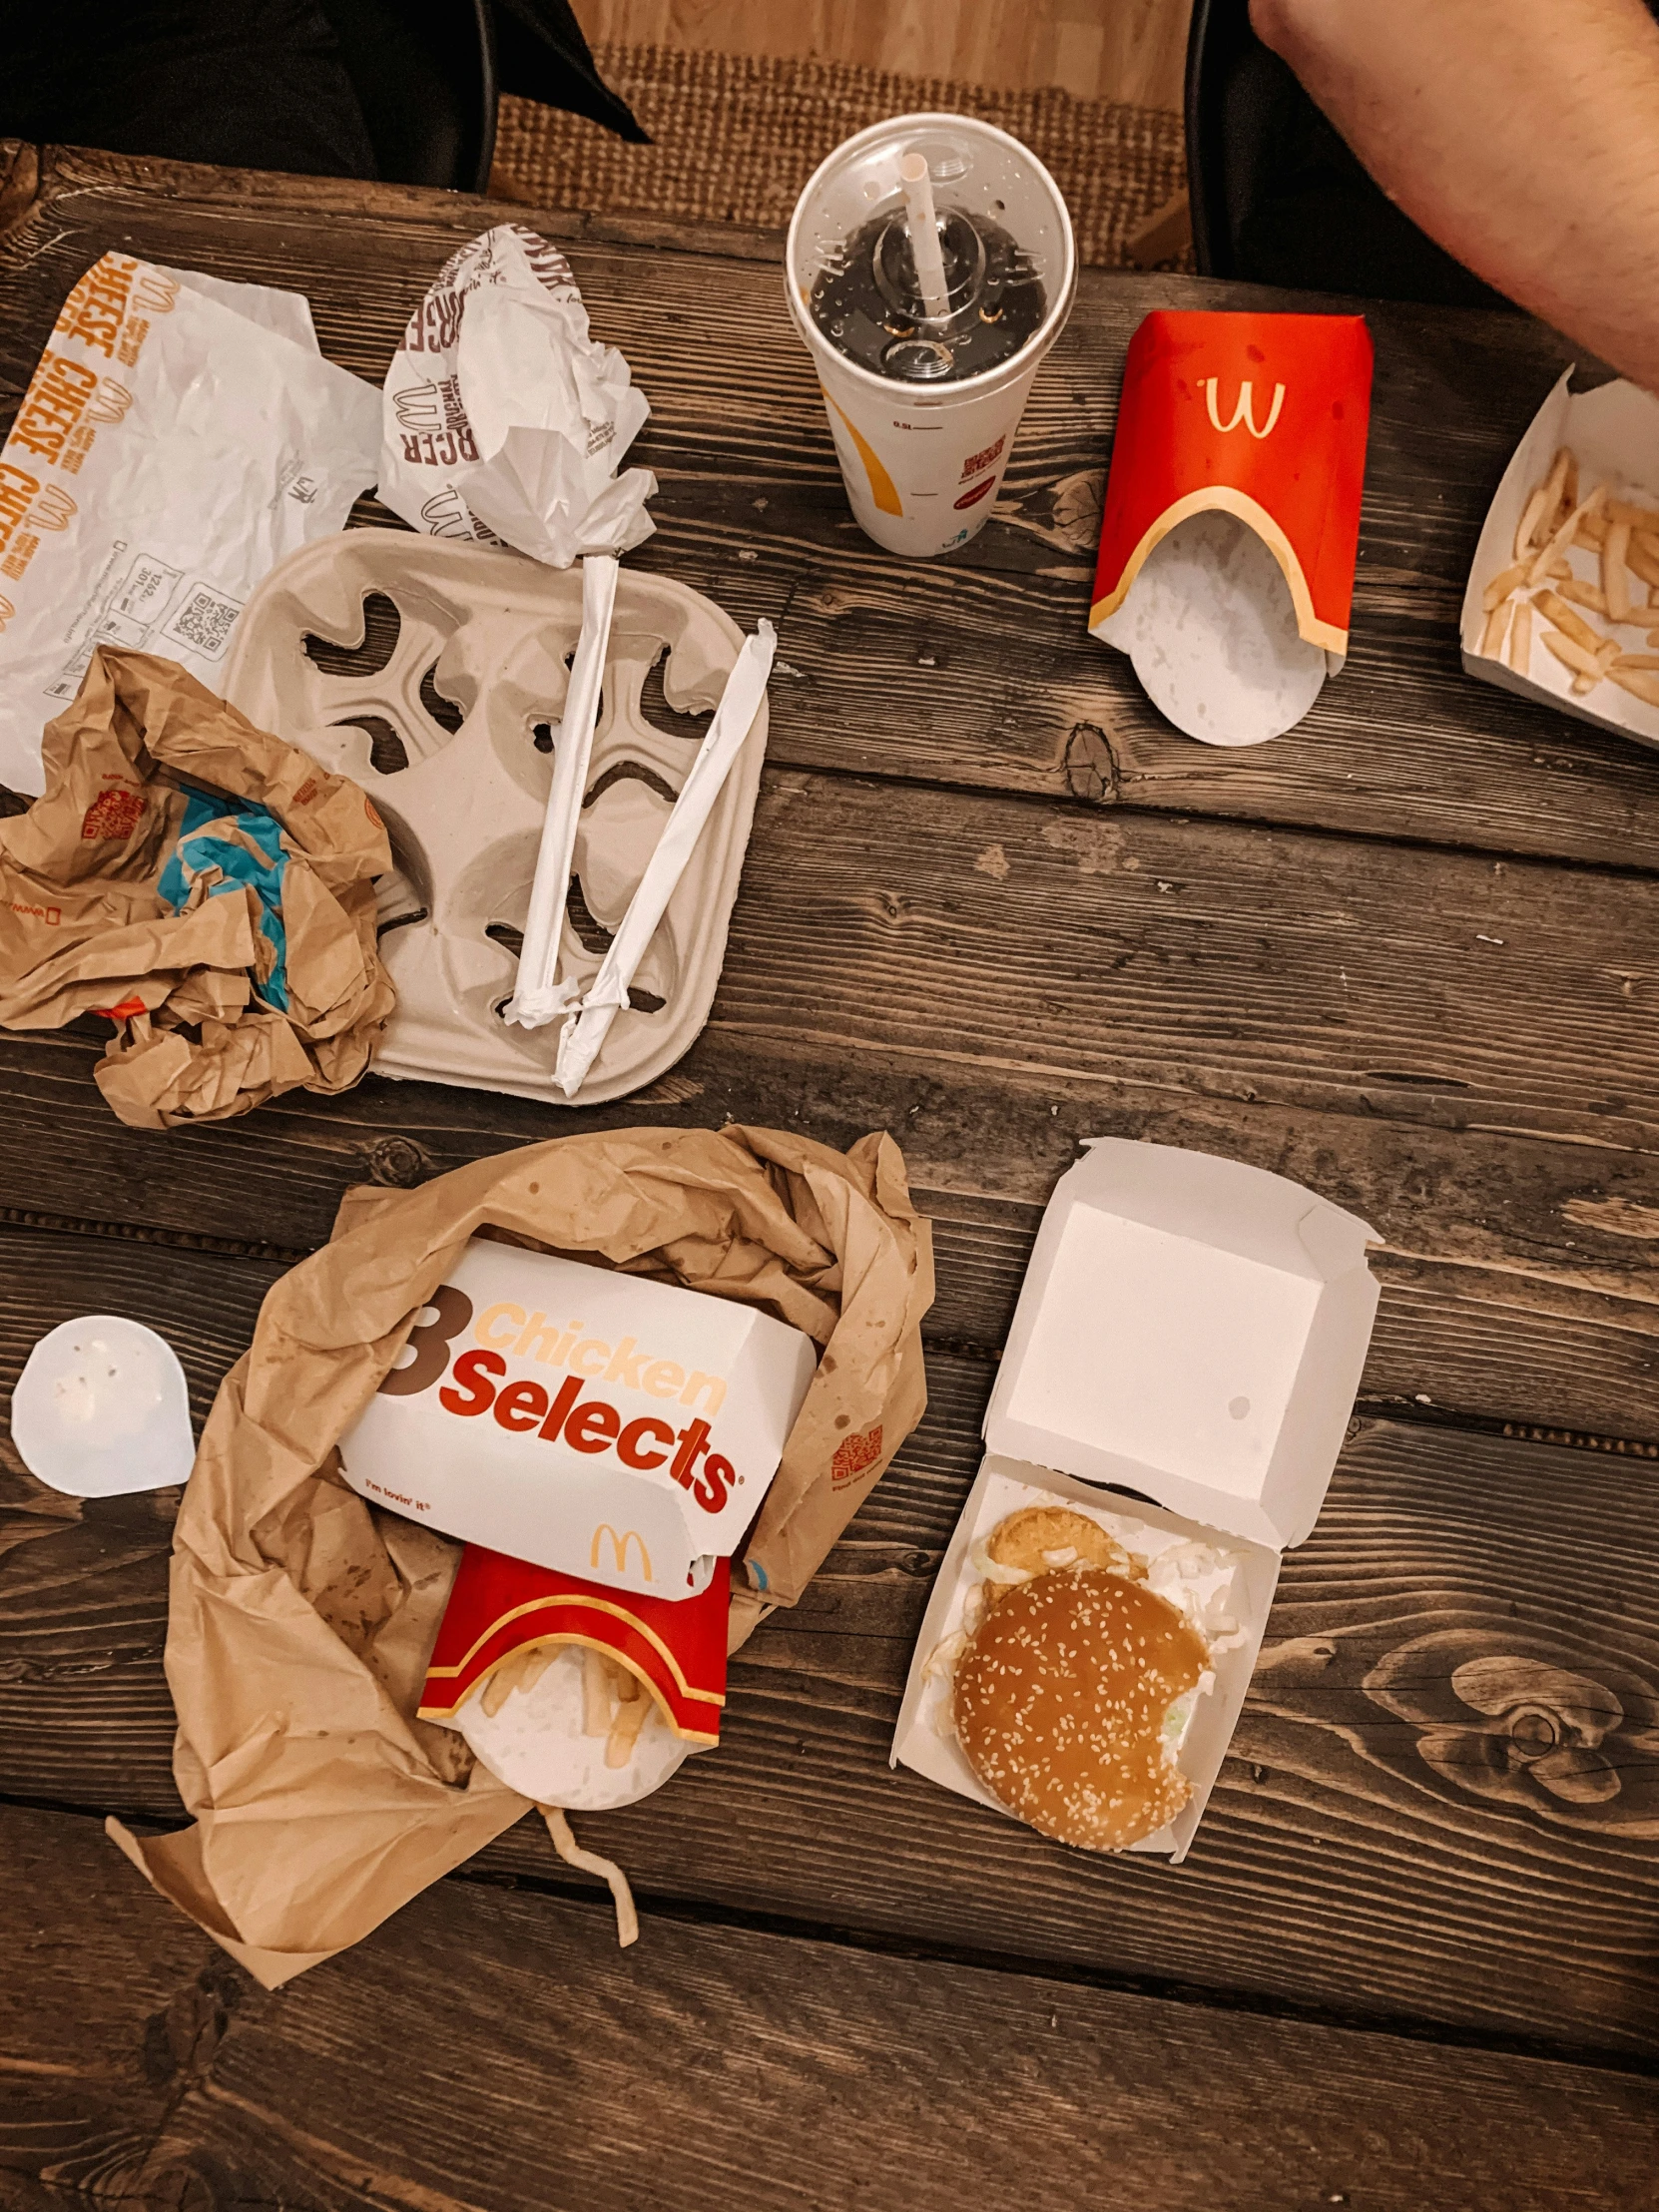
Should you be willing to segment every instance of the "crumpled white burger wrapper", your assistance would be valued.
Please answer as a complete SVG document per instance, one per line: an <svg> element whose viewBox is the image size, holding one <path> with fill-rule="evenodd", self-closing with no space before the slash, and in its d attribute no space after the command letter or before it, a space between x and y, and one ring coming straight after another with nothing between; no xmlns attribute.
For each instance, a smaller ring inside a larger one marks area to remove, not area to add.
<svg viewBox="0 0 1659 2212"><path fill-rule="evenodd" d="M354 498L373 483L377 453L377 397L373 385L322 358L303 295L140 261L112 250L72 286L0 459L0 783L32 796L43 789L41 731L76 695L94 652L101 643L170 658L218 694L242 608L270 570L293 550L343 529Z"/></svg>
<svg viewBox="0 0 1659 2212"><path fill-rule="evenodd" d="M644 505L657 486L649 469L616 469L650 412L620 351L593 339L578 286L565 256L524 225L504 225L484 233L452 257L410 319L384 383L379 497L412 526L427 533L506 545L561 569L586 552L622 553L642 542L655 529Z"/></svg>

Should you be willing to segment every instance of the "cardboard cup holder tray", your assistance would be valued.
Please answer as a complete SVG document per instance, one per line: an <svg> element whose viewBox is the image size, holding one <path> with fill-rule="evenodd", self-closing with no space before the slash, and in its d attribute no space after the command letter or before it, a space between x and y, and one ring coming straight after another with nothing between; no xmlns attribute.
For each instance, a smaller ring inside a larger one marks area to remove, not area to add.
<svg viewBox="0 0 1659 2212"><path fill-rule="evenodd" d="M636 976L632 1006L620 1013L574 1101L552 1081L561 1023L529 1032L500 1019L512 990L582 601L581 570L555 571L512 553L390 529L361 529L309 545L278 564L246 608L226 674L226 696L260 728L276 731L366 790L388 827L396 868L379 886L380 951L399 995L376 1071L585 1106L646 1086L684 1054L706 1021L716 988L766 752L765 702ZM657 841L744 640L742 630L710 600L671 579L622 569L561 947L560 974L590 984ZM661 662L661 707L649 681Z"/></svg>

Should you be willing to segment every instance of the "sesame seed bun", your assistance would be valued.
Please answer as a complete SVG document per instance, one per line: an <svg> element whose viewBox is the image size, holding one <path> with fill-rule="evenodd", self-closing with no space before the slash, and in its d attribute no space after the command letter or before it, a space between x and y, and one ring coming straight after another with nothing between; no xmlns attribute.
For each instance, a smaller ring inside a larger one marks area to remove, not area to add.
<svg viewBox="0 0 1659 2212"><path fill-rule="evenodd" d="M1204 1640L1173 1605L1140 1584L1095 1566L1054 1569L1004 1593L970 1639L955 1669L954 1718L959 1744L980 1781L1007 1810L1057 1841L1096 1851L1117 1851L1161 1830L1188 1799L1188 1780L1165 1754L1162 1731L1170 1704L1197 1685L1210 1660Z"/></svg>

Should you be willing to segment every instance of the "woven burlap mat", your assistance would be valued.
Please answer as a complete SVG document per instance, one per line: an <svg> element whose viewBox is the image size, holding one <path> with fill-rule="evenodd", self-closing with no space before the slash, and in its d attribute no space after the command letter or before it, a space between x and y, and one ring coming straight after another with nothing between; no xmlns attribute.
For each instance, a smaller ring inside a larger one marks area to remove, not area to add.
<svg viewBox="0 0 1659 2212"><path fill-rule="evenodd" d="M502 105L496 163L499 184L538 206L784 229L807 177L832 148L863 126L898 113L939 110L975 115L1011 133L1029 147L1054 175L1073 217L1080 261L1089 266L1121 266L1127 236L1185 183L1182 119L1164 111L1073 97L1059 90L1012 92L835 63L604 44L594 51L602 74L631 105L654 144L629 146L586 120L510 97Z"/></svg>

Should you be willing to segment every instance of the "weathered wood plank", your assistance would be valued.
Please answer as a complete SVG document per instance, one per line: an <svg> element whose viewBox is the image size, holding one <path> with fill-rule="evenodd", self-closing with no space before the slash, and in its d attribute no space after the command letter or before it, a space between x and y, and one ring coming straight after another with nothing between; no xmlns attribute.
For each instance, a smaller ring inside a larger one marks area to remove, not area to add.
<svg viewBox="0 0 1659 2212"><path fill-rule="evenodd" d="M882 554L850 524L811 368L782 310L773 242L548 215L546 229L572 248L597 326L626 351L656 410L637 452L660 476L659 535L634 558L707 591L748 622L765 613L782 624L772 743L775 761L1082 797L1102 804L1303 823L1652 867L1659 858L1659 762L1638 748L1464 679L1456 662L1455 609L1482 513L1509 449L1565 358L1558 339L1522 318L1371 304L1379 373L1352 661L1304 726L1260 752L1202 749L1160 725L1119 658L1085 636L1098 482L1109 449L1122 349L1149 305L1332 305L1183 278L1086 273L1073 320L1038 381L995 523L948 564L901 563ZM0 413L17 400L63 292L105 246L307 291L328 353L378 381L408 310L447 254L485 222L526 213L450 196L205 172L79 154L54 158L32 212L0 246Z"/></svg>
<svg viewBox="0 0 1659 2212"><path fill-rule="evenodd" d="M923 1191L1009 1205L997 1285L975 1321L969 1269L931 1326L939 1337L997 1343L1034 1215L1083 1136L1116 1133L1232 1154L1297 1177L1375 1223L1388 1300L1366 1391L1377 1402L1418 1400L1479 1417L1659 1441L1659 1190L1653 1154L1659 1049L1648 1015L1658 895L1649 879L1376 842L1126 814L1107 820L1009 799L781 772L769 775L712 1024L676 1073L652 1091L591 1116L478 1093L372 1082L337 1102L287 1097L245 1122L156 1138L120 1129L90 1081L88 1045L70 1038L0 1041L0 1205L14 1212L101 1218L296 1251L321 1242L346 1184L370 1175L396 1183L531 1138L647 1120L792 1124L835 1143L888 1126Z"/></svg>
<svg viewBox="0 0 1659 2212"><path fill-rule="evenodd" d="M993 1350L1003 1340L1045 1195L1084 1135L1112 1134L1221 1152L1294 1176L1363 1214L1387 1241L1373 1262L1384 1292L1361 1394L1370 1409L1433 1407L1443 1414L1614 1438L1659 1440L1659 1364L1651 1257L1656 1223L1648 1159L1629 1152L1174 1097L1154 1084L1114 1083L1048 1111L1052 1085L893 1075L869 1057L830 1070L810 1055L734 1042L713 1031L655 1096L554 1120L535 1105L428 1086L370 1082L343 1100L291 1098L263 1109L252 1123L151 1137L121 1128L91 1082L92 1049L76 1041L0 1039L0 1191L28 1200L7 1213L48 1224L104 1213L122 1233L294 1257L325 1239L341 1193L356 1181L401 1185L523 1142L590 1128L659 1124L718 1126L727 1118L775 1126L802 1114L812 1134L844 1145L872 1126L894 1127L919 1172L915 1195L935 1224L939 1296L924 1328L930 1342ZM1031 1200L961 1186L988 1171L1007 1183L1014 1140L1027 1149L1016 1184Z"/></svg>
<svg viewBox="0 0 1659 2212"><path fill-rule="evenodd" d="M1409 2016L1612 2051L1653 2053L1657 1965L1644 1932L1659 1893L1659 1795L1640 1731L1659 1683L1659 1577L1650 1542L1654 1470L1627 1460L1389 1423L1365 1424L1349 1446L1315 1536L1288 1559L1255 1689L1196 1850L1180 1872L1073 1854L885 1766L897 1701L930 1581L977 1463L989 1364L930 1354L928 1416L797 1609L766 1624L737 1663L724 1745L643 1806L589 1825L652 1894L1360 2014ZM0 1511L0 1794L177 1818L171 1771L172 1711L163 1675L169 1498L93 1501L76 1511L30 1482L8 1451ZM181 1343L199 1387L241 1351L272 1269L219 1256L13 1233L0 1326L0 1378L9 1383L37 1328L93 1306L138 1313ZM1570 1748L1610 1691L1625 1718L1554 1787L1533 1770L1546 1725ZM1478 1712L1456 1689L1460 1665L1509 1659L1497 1713ZM526 1829L493 1848L484 1867L547 1874L546 1840Z"/></svg>
<svg viewBox="0 0 1659 2212"><path fill-rule="evenodd" d="M1551 2212L1642 2198L1650 2168L1655 2088L1628 2074L1177 2003L1045 1977L664 1919L647 1911L640 1946L620 1955L601 1908L445 1882L354 1950L275 1994L264 1992L141 1883L88 1821L6 1809L0 1827L12 1879L0 1894L9 1969L0 1990L0 2148L10 2204L60 2204L68 2192L167 2205L401 2206L413 2212L582 2211L733 2212L788 2203L905 2212L918 2202L1061 2210L1081 2203L1186 2208L1353 2203L1381 2212L1480 2206L1480 2212Z"/></svg>

